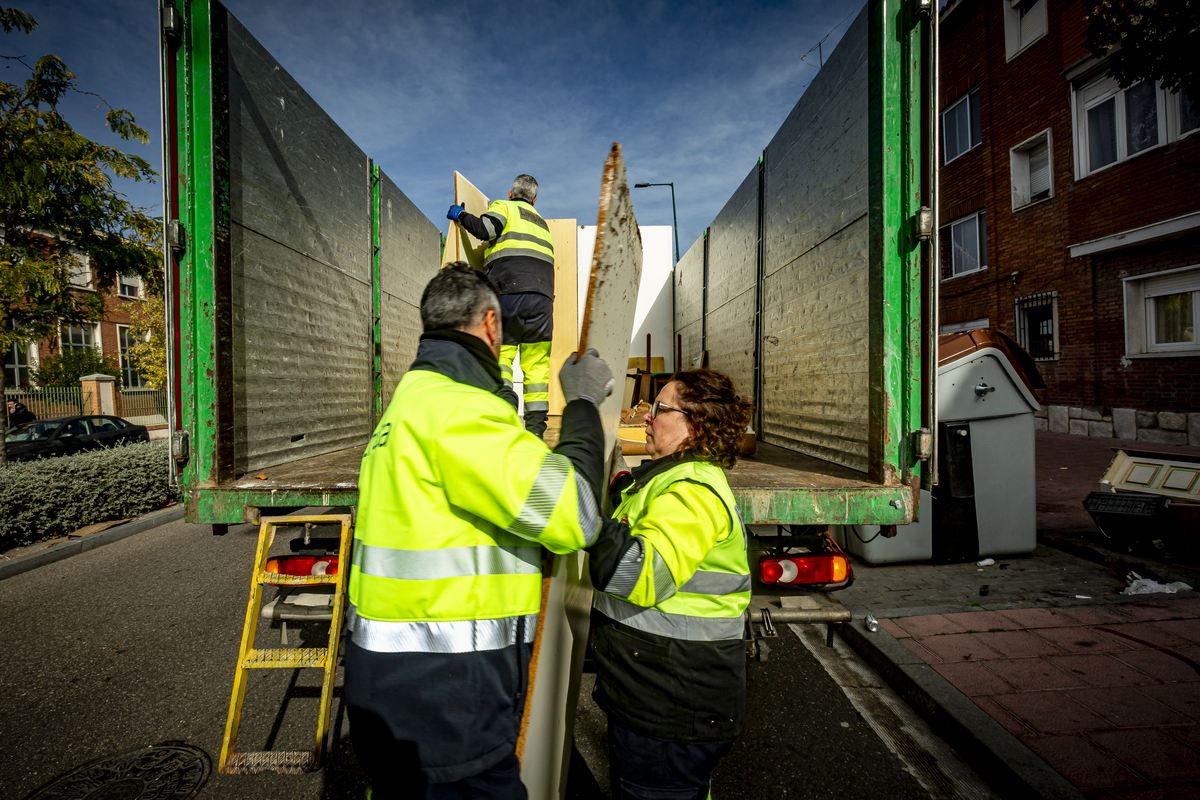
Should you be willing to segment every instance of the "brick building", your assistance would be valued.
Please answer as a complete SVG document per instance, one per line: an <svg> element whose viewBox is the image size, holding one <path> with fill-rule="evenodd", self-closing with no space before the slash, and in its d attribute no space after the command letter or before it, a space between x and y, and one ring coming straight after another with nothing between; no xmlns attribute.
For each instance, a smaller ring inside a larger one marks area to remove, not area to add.
<svg viewBox="0 0 1200 800"><path fill-rule="evenodd" d="M940 13L940 121L941 329L946 332L990 325L1016 338L1035 358L1048 387L1040 392L1042 428L1171 444L1200 443L1200 102L1146 82L1121 90L1084 46L1087 19L1083 0L950 0Z"/></svg>

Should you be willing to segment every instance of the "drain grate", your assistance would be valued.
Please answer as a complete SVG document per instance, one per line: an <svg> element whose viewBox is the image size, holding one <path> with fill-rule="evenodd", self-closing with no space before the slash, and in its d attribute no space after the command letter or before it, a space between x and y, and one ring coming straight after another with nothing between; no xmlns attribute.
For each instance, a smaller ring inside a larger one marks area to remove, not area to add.
<svg viewBox="0 0 1200 800"><path fill-rule="evenodd" d="M140 748L100 758L76 768L52 781L29 795L25 800L187 800L197 795L206 783L211 771L211 761L207 753L199 748L179 742L165 742L158 745Z"/></svg>

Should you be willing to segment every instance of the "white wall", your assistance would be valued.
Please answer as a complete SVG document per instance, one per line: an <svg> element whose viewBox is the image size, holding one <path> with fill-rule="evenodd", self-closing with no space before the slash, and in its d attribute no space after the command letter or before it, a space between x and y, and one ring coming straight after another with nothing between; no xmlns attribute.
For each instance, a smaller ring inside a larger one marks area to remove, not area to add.
<svg viewBox="0 0 1200 800"><path fill-rule="evenodd" d="M643 248L643 261L641 281L634 321L634 332L631 342L630 357L645 357L647 332L651 335L651 352L653 357L663 357L666 371L675 371L671 274L673 270L673 230L671 226L639 226ZM579 323L582 323L596 234L596 226L580 226L577 233L579 279L578 284Z"/></svg>

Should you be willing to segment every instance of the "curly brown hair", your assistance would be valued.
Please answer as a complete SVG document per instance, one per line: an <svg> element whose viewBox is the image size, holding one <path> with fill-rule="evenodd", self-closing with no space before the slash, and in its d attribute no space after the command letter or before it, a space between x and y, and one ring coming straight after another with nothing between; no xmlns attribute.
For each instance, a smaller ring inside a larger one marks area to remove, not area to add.
<svg viewBox="0 0 1200 800"><path fill-rule="evenodd" d="M724 374L708 369L694 369L674 374L671 379L677 386L678 397L682 407L687 412L691 434L682 447L691 451L698 458L726 469L734 466L743 436L753 411L753 405L747 400L737 395L732 380Z"/></svg>

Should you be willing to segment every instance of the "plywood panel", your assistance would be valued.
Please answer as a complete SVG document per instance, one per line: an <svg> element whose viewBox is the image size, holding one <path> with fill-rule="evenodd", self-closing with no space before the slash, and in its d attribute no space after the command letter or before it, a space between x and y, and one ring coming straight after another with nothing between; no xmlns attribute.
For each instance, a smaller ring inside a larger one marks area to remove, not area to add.
<svg viewBox="0 0 1200 800"><path fill-rule="evenodd" d="M562 415L564 400L558 378L559 370L569 354L575 351L578 343L578 280L576 248L577 242L577 219L545 220L549 226L555 257L555 281L554 324L550 365L549 410L550 415Z"/></svg>
<svg viewBox="0 0 1200 800"><path fill-rule="evenodd" d="M458 261L465 261L475 268L482 268L484 263L484 252L486 245L463 229L455 222L451 221L447 235L446 246L442 264ZM463 176L455 170L454 175L455 204L464 206L465 210L475 216L480 216L485 213L490 205L490 200Z"/></svg>

